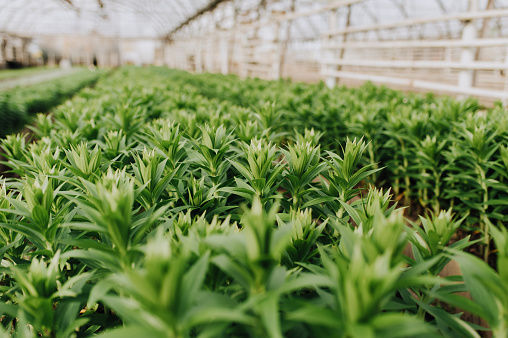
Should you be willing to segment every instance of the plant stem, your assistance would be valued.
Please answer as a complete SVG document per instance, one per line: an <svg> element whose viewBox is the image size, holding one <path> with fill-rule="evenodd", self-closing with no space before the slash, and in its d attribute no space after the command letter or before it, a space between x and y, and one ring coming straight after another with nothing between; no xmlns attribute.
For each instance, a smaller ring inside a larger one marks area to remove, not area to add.
<svg viewBox="0 0 508 338"><path fill-rule="evenodd" d="M343 216L344 211L344 207L341 205L339 209L336 214L339 220L341 220ZM340 200L346 203L345 198L345 193L343 190L340 194Z"/></svg>
<svg viewBox="0 0 508 338"><path fill-rule="evenodd" d="M439 213L440 209L439 196L440 198L440 177L437 172L438 171L434 170L435 183L434 188L434 203L433 207L434 211L436 214Z"/></svg>
<svg viewBox="0 0 508 338"><path fill-rule="evenodd" d="M426 170L424 169L422 169L421 173L422 179L424 182L425 186L422 192L418 192L421 197L422 195L422 199L420 202L422 206L423 207L425 208L427 204L428 200L428 193L427 182L425 182L428 179L424 178L426 177ZM421 196L420 193L422 194Z"/></svg>
<svg viewBox="0 0 508 338"><path fill-rule="evenodd" d="M368 151L370 160L370 164L374 165L373 166L373 169L378 169L378 165L375 161L375 157L372 143L371 141L368 145ZM371 179L373 183L375 183L377 182L376 177L377 179L375 171L371 176Z"/></svg>
<svg viewBox="0 0 508 338"><path fill-rule="evenodd" d="M484 170L479 166L478 167L481 185L483 192L483 201L481 213L482 213L481 221L480 226L481 230L485 237L484 252L484 262L488 262L490 247L489 220L487 215L488 193L488 187L486 186L485 179L486 175Z"/></svg>
<svg viewBox="0 0 508 338"><path fill-rule="evenodd" d="M409 206L410 202L410 178L408 174L408 163L407 156L403 155L403 159L404 177L405 187L404 200L404 204ZM400 140L401 144L401 153L405 154L405 149L404 142L401 138Z"/></svg>

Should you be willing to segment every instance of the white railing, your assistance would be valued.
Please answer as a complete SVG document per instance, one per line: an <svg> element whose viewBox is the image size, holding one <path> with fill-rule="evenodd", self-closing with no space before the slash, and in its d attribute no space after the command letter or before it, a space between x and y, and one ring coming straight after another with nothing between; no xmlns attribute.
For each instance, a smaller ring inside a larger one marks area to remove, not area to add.
<svg viewBox="0 0 508 338"><path fill-rule="evenodd" d="M367 81L404 87L409 90L423 90L444 92L457 95L469 95L508 101L508 37L479 37L484 29L478 30L479 23L498 18L508 18L508 9L491 9L479 10L477 1L471 0L470 11L459 13L438 14L428 17L420 17L353 27L348 19L345 26L336 28L338 9L349 10L361 4L367 0L340 0L330 2L318 8L270 16L249 24L237 24L232 30L222 31L218 30L187 39L187 44L175 40L172 55L184 54L175 65L195 71L210 71L235 72L243 76L259 76L268 78L295 77L294 71L304 71L305 63L300 58L296 60L294 52L286 48L288 41L280 38L282 30L290 24L309 17L328 15L328 29L315 37L319 57L308 60L308 69L316 70L316 64L321 67L320 76L331 86L343 80ZM422 27L426 25L440 23L459 24L463 26L462 36L455 39L385 40L348 40L353 34L369 32L389 32L393 30ZM270 41L251 34L260 29L272 29L276 38ZM281 66L292 62L299 67ZM441 80L446 74L446 84ZM215 61L205 63L206 58ZM480 75L482 81L474 80ZM214 40L215 48L209 45ZM211 56L218 53L221 57Z"/></svg>

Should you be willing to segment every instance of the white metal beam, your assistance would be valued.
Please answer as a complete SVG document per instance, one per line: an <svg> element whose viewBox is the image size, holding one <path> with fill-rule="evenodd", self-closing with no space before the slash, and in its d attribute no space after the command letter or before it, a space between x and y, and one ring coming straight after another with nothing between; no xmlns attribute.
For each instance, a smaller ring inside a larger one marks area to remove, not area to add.
<svg viewBox="0 0 508 338"><path fill-rule="evenodd" d="M365 40L359 41L353 41L341 43L340 42L327 45L323 47L332 49L336 48L359 49L400 49L423 48L453 48L476 47L492 47L508 45L508 38L490 38L488 39L477 39L473 41L453 40L400 40L394 41L390 40L384 41L369 41Z"/></svg>
<svg viewBox="0 0 508 338"><path fill-rule="evenodd" d="M417 89L424 89L434 91L442 91L457 94L470 95L498 99L508 99L508 92L504 91L500 91L478 88L473 87L469 88L464 88L457 86L434 82L416 80L404 78L399 78L387 76L341 71L331 72L333 71L328 71L322 74L323 75L328 77L333 76L343 78L347 78L356 80L369 81L386 84L404 86L406 90Z"/></svg>
<svg viewBox="0 0 508 338"><path fill-rule="evenodd" d="M453 20L465 21L477 19L491 18L504 17L508 17L508 9L495 9L493 10L489 10L473 12L466 12L436 17L417 18L413 19L388 23L383 24L346 28L348 29L331 30L323 33L323 35L338 35L370 31L398 28L407 27L412 25L416 25L436 22L455 21Z"/></svg>
<svg viewBox="0 0 508 338"><path fill-rule="evenodd" d="M360 67L385 68L404 69L445 69L466 70L470 71L479 70L484 70L488 71L497 70L505 70L507 65L503 62L474 61L467 62L431 61L404 61L364 60L346 59L340 60L326 59L322 61L324 64L345 66Z"/></svg>

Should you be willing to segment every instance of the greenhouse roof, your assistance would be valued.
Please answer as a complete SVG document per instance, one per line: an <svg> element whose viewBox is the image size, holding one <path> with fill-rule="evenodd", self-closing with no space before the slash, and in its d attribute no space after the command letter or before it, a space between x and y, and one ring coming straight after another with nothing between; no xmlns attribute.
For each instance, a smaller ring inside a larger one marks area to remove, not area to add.
<svg viewBox="0 0 508 338"><path fill-rule="evenodd" d="M322 0L168 0L0 0L0 32L25 36L39 36L71 34L76 35L89 35L95 33L105 36L141 38L158 38L171 35L175 30L185 26L193 26L195 18L222 3L226 3L229 9L224 11L222 17L197 20L202 30L208 25L217 28L219 20L221 28L231 28L232 16L258 7L269 13L287 12L289 8L296 12L302 12L342 1ZM366 0L355 2L350 19L352 25L366 25L433 15L437 13L455 13L467 10L469 0ZM291 32L292 37L303 40L317 37L328 28L325 17L326 13L295 20ZM438 23L429 28L412 30L406 35L410 38L417 38L422 35L436 35L449 36L458 30L448 24ZM497 8L508 7L508 0L489 0ZM487 7L488 0L478 0L479 8ZM338 23L345 20L344 14ZM346 4L352 1L341 0Z"/></svg>
<svg viewBox="0 0 508 338"><path fill-rule="evenodd" d="M22 35L35 36L40 35L89 34L96 32L108 36L133 37L157 37L176 27L208 4L209 0L172 0L168 1L150 0L0 0L0 31Z"/></svg>

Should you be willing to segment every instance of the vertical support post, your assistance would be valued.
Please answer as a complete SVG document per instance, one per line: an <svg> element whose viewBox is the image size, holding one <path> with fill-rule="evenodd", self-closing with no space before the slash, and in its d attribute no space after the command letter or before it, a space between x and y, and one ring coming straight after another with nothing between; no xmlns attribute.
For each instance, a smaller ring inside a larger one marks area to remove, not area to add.
<svg viewBox="0 0 508 338"><path fill-rule="evenodd" d="M183 59L188 57L188 50L186 45L184 42L180 42L177 44L173 42L172 46L171 47L171 54L173 59L172 63L174 64L175 68L182 69L187 69L185 66ZM179 49L177 49L177 46L179 46ZM180 52L176 51L180 50Z"/></svg>
<svg viewBox="0 0 508 338"><path fill-rule="evenodd" d="M350 25L351 17L352 8L351 10L351 5L347 5L347 13L345 26L347 29ZM345 48L340 48L338 52L338 59L341 60L344 58L345 52ZM345 43L347 39L347 33L344 33L341 38L341 43ZM341 65L340 65L336 67L336 70L340 71L342 67ZM336 78L336 80L335 85L339 84L340 78Z"/></svg>
<svg viewBox="0 0 508 338"><path fill-rule="evenodd" d="M122 65L123 61L122 52L123 48L121 40L118 38L117 37L115 41L116 57L117 67L123 66Z"/></svg>
<svg viewBox="0 0 508 338"><path fill-rule="evenodd" d="M477 35L477 38L480 39L484 38L486 33L488 29L491 18L487 18L483 19L482 25ZM481 47L477 47L475 52L474 61L475 61L479 60L481 51ZM496 1L492 0L488 0L485 10L488 10L493 8L495 4L494 2ZM476 81L476 73L475 73L473 81L473 85L475 85Z"/></svg>
<svg viewBox="0 0 508 338"><path fill-rule="evenodd" d="M238 23L239 4L234 0L230 5L233 11L233 25L231 30L227 37L227 50L228 58L227 56L228 64L228 73L233 71L234 57L234 53L236 46L236 30Z"/></svg>
<svg viewBox="0 0 508 338"><path fill-rule="evenodd" d="M215 52L216 40L214 37L210 37L207 39L205 58L205 64L206 66L205 71L208 72L214 72L215 64Z"/></svg>
<svg viewBox="0 0 508 338"><path fill-rule="evenodd" d="M329 14L329 30L332 31L336 29L337 25L338 13L337 9L332 9ZM337 78L331 75L327 75L325 82L328 87L331 88L335 87L337 83ZM332 60L335 56L334 51L327 46L325 52L322 54L325 56L325 60ZM324 42L325 45L329 45L333 41L332 36L326 35ZM336 66L324 64L323 66L325 70L334 71L336 70Z"/></svg>
<svg viewBox="0 0 508 338"><path fill-rule="evenodd" d="M210 61L208 57L208 39L206 39L201 45L201 64L202 70L200 71L204 72L208 71L208 62Z"/></svg>
<svg viewBox="0 0 508 338"><path fill-rule="evenodd" d="M247 37L247 33L240 35L240 39L239 43L240 45L239 66L238 72L240 77L244 78L248 77L247 62L247 58L246 54L247 50L247 44L248 40Z"/></svg>
<svg viewBox="0 0 508 338"><path fill-rule="evenodd" d="M221 73L225 75L229 73L229 66L230 62L229 57L230 59L230 54L229 52L230 48L229 43L230 45L230 39L228 35L227 35L220 39L221 43L220 54L221 69Z"/></svg>
<svg viewBox="0 0 508 338"><path fill-rule="evenodd" d="M210 38L206 42L205 46L203 60L204 58L204 71L207 72L213 72L213 53L212 48L214 39Z"/></svg>
<svg viewBox="0 0 508 338"><path fill-rule="evenodd" d="M29 54L27 50L28 41L27 40L23 38L21 41L21 61L24 67L29 65Z"/></svg>
<svg viewBox="0 0 508 338"><path fill-rule="evenodd" d="M260 76L255 74L258 71L251 68L249 69L249 65L257 63L253 58L253 55L256 54L255 51L257 52L262 45L262 40L259 34L260 27L255 27L250 38L246 40L247 48L247 55L244 54L245 57L244 64L246 68L246 77L253 76ZM267 0L260 0L258 5L256 8L256 21L260 22L262 13L266 8ZM250 40L255 40L255 44L250 43Z"/></svg>
<svg viewBox="0 0 508 338"><path fill-rule="evenodd" d="M179 63L179 60L177 59L178 55L174 53L175 46L176 42L172 41L169 45L168 43L168 57L167 61L169 66L172 68L176 68L180 66L178 63ZM186 51L182 51L183 54Z"/></svg>
<svg viewBox="0 0 508 338"><path fill-rule="evenodd" d="M452 62L452 48L448 47L445 47L444 50L444 58L446 62ZM450 68L446 68L442 70L443 74L449 74L451 73L451 69Z"/></svg>
<svg viewBox="0 0 508 338"><path fill-rule="evenodd" d="M176 68L175 60L176 56L173 52L173 48L176 42L173 40L169 41L166 41L164 46L165 50L165 54L164 65L171 68Z"/></svg>
<svg viewBox="0 0 508 338"><path fill-rule="evenodd" d="M195 71L198 73L204 72L203 71L202 57L203 43L200 39L197 45L195 56Z"/></svg>
<svg viewBox="0 0 508 338"><path fill-rule="evenodd" d="M274 50L272 54L274 56L272 59L272 74L274 80L280 79L282 70L281 68L281 64L283 57L283 53L280 41L280 29L281 25L280 21L276 21L274 31L274 40L273 42Z"/></svg>
<svg viewBox="0 0 508 338"><path fill-rule="evenodd" d="M504 92L508 93L508 46L507 44L506 49L505 62L506 68L502 74L504 75L505 79ZM503 98L502 103L503 101L503 107L506 108L508 107L508 98Z"/></svg>
<svg viewBox="0 0 508 338"><path fill-rule="evenodd" d="M52 67L55 66L56 66L56 57L55 53L53 49L50 49L48 52L48 65Z"/></svg>
<svg viewBox="0 0 508 338"><path fill-rule="evenodd" d="M179 53L179 64L180 64L179 68L184 70L191 71L195 71L196 67L196 54L194 53L192 48L189 48L189 44L187 40L186 42L182 42L182 49L185 53ZM193 63L189 62L191 61L191 56L194 55L194 59L192 59Z"/></svg>
<svg viewBox="0 0 508 338"><path fill-rule="evenodd" d="M204 42L203 40L201 51L201 56L202 72L204 72L208 71L208 65L209 61L208 52L209 41L207 38Z"/></svg>
<svg viewBox="0 0 508 338"><path fill-rule="evenodd" d="M209 53L210 40L208 39L206 39L203 43L201 52L202 64L202 72L206 72L209 71L210 58Z"/></svg>
<svg viewBox="0 0 508 338"><path fill-rule="evenodd" d="M462 70L459 74L458 82L458 86L462 89L469 88L473 87L474 83L475 71L473 70ZM469 20L465 22L465 24L462 33L462 40L465 42L472 42L476 39L477 33L477 29L474 20ZM471 47L464 47L461 53L461 64L466 65L472 63L475 59L475 48ZM474 12L478 11L478 0L469 0L469 11Z"/></svg>
<svg viewBox="0 0 508 338"><path fill-rule="evenodd" d="M291 38L291 30L292 22L291 20L286 22L285 31L282 43L279 50L278 59L278 71L277 78L279 78L283 77L284 73L284 69L286 58L288 46L289 42ZM293 13L295 10L295 0L291 0L290 6L289 13Z"/></svg>
<svg viewBox="0 0 508 338"><path fill-rule="evenodd" d="M209 56L213 59L212 68L213 66L212 71L215 72L221 72L221 62L222 50L221 46L222 40L219 35L216 35L216 38L214 39L215 43L211 45L212 49L211 55Z"/></svg>
<svg viewBox="0 0 508 338"><path fill-rule="evenodd" d="M206 71L209 72L214 72L215 64L215 53L216 47L215 49L216 43L216 39L212 37L206 40L208 40L206 51Z"/></svg>
<svg viewBox="0 0 508 338"><path fill-rule="evenodd" d="M227 64L228 73L234 72L233 68L234 60L234 51L236 47L236 40L235 31L233 28L233 31L228 35L227 40L227 50L228 58L227 56L228 66ZM235 21L234 28L236 25L236 19Z"/></svg>
<svg viewBox="0 0 508 338"><path fill-rule="evenodd" d="M2 39L1 38L0 53L0 68L2 68L6 63L7 55L6 57L7 52L6 47L7 49L7 39L6 37Z"/></svg>
<svg viewBox="0 0 508 338"><path fill-rule="evenodd" d="M187 60L188 58L189 53L186 42L179 42L178 45L174 44L173 43L172 50L172 54L174 58L175 61L174 61L176 68L189 70L185 63L184 59ZM176 47L179 46L179 49ZM177 51L179 50L180 52Z"/></svg>
<svg viewBox="0 0 508 338"><path fill-rule="evenodd" d="M164 57L163 64L168 67L174 68L176 67L172 64L173 60L173 56L174 58L171 48L171 43L168 43L166 40L164 43L163 49L164 47Z"/></svg>
<svg viewBox="0 0 508 338"><path fill-rule="evenodd" d="M171 55L170 63L174 68L183 69L187 69L184 66L182 59L187 58L188 52L186 45L184 42L177 42L173 41L170 45L170 57Z"/></svg>
<svg viewBox="0 0 508 338"><path fill-rule="evenodd" d="M182 42L183 47L182 49L186 52L184 53L180 53L179 61L180 63L180 69L186 70L189 71L196 71L196 61L197 55L195 51L195 48L191 48L188 41L184 41L186 42ZM192 59L192 55L194 58ZM190 61L192 60L192 63Z"/></svg>
<svg viewBox="0 0 508 338"><path fill-rule="evenodd" d="M178 44L179 48L179 49L175 48L178 46L174 46L173 50L177 58L176 57L177 68L184 70L191 71L189 63L190 55L192 53L190 49L189 51L188 44L184 41L183 41ZM194 62L195 64L195 59Z"/></svg>

